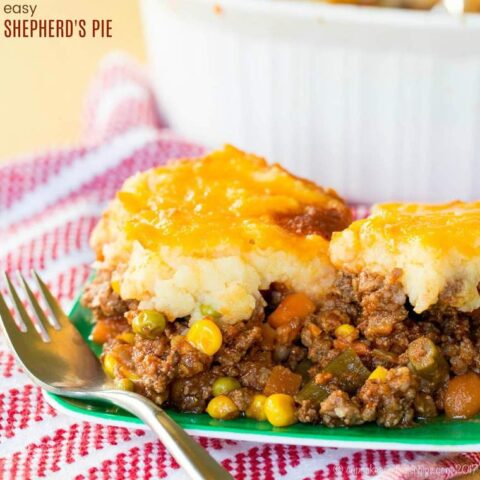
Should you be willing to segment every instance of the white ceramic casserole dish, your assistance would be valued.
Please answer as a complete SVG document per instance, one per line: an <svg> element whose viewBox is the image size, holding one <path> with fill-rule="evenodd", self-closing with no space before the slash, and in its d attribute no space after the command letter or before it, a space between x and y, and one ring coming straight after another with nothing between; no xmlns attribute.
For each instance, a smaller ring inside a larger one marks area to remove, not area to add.
<svg viewBox="0 0 480 480"><path fill-rule="evenodd" d="M422 201L448 200L454 198L472 199L480 197L480 14L456 18L443 13L335 5L294 0L141 0L147 46L158 101L170 125L182 134L212 147L228 142L281 163L294 172L335 188L349 199L360 201L399 199Z"/></svg>

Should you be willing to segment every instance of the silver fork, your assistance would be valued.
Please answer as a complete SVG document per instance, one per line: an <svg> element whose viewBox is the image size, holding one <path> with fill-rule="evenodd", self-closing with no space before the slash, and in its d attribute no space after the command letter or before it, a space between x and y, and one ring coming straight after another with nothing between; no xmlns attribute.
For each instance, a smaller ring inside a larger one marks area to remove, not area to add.
<svg viewBox="0 0 480 480"><path fill-rule="evenodd" d="M105 400L123 408L144 421L156 434L173 456L192 479L223 480L233 478L214 459L159 407L144 397L135 393L118 390L104 372L100 363L62 309L38 274L33 272L42 296L51 311L51 317L46 316L25 278L20 274L20 279L31 306L37 317L40 333L36 331L34 322L29 316L9 276L5 274L8 287L16 310L21 320L21 329L18 328L1 293L0 294L0 314L3 330L10 346L20 364L33 381L49 392L73 398Z"/></svg>

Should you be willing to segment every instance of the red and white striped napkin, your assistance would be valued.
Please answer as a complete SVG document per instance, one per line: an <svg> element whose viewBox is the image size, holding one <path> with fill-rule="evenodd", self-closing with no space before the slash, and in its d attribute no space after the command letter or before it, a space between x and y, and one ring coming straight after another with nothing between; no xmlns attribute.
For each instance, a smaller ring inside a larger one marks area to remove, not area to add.
<svg viewBox="0 0 480 480"><path fill-rule="evenodd" d="M198 155L204 149L176 136L161 124L147 77L141 67L123 55L116 54L105 58L87 96L83 142L80 146L26 156L0 170L0 271L14 272L20 270L28 274L32 268L36 268L67 307L88 277L92 253L88 243L89 235L105 205L126 178L135 172L160 164L171 158ZM46 403L39 388L33 385L18 367L0 337L0 479L130 479L185 478L182 471L151 432L79 421L55 410ZM449 454L319 448L199 438L199 442L238 479L345 479L449 479L472 470L480 464L480 454Z"/></svg>

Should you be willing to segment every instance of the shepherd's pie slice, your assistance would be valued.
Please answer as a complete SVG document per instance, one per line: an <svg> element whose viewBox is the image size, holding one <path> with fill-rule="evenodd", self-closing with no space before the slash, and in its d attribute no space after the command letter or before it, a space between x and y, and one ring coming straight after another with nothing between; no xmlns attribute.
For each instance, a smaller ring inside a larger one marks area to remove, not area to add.
<svg viewBox="0 0 480 480"><path fill-rule="evenodd" d="M333 235L330 247L330 257L335 266L341 270L353 274L364 272L379 274L386 277L396 270L399 272L399 281L415 311L419 314L438 302L464 312L470 312L480 307L479 285L480 281L480 202L455 202L434 205L406 203L381 204L374 207L369 217L352 223L348 229Z"/></svg>
<svg viewBox="0 0 480 480"><path fill-rule="evenodd" d="M346 227L351 221L351 212L334 191L324 189L311 182L295 177L277 165L269 165L262 159L228 146L223 150L212 153L203 158L182 160L135 175L127 180L110 205L93 233L91 242L97 256L96 269L108 273L113 287L122 299L140 301L139 308L160 311L170 320L187 317L194 321L202 316L200 311L201 305L208 305L221 315L224 322L233 323L250 318L257 305L263 302L261 292L275 282L292 291L303 292L316 302L325 296L334 279L334 270L328 258L328 246L332 232Z"/></svg>

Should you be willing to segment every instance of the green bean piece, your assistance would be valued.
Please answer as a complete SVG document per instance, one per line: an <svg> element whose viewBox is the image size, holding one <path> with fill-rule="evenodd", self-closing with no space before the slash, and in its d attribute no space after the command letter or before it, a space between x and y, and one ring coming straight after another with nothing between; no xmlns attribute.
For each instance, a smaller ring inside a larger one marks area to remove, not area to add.
<svg viewBox="0 0 480 480"><path fill-rule="evenodd" d="M298 363L298 364L294 372L302 376L303 381L306 382L310 379L310 375L308 374L308 370L311 368L312 364L311 360L307 359L305 359Z"/></svg>
<svg viewBox="0 0 480 480"><path fill-rule="evenodd" d="M340 388L348 393L352 393L364 384L371 372L367 369L353 349L350 348L345 350L336 357L325 367L324 372L332 374Z"/></svg>
<svg viewBox="0 0 480 480"><path fill-rule="evenodd" d="M398 362L398 356L394 353L379 349L373 349L372 352L372 356L379 361L380 361L385 364L397 364Z"/></svg>
<svg viewBox="0 0 480 480"><path fill-rule="evenodd" d="M328 385L320 384L315 383L314 378L313 380L308 381L305 385L295 397L296 402L301 402L307 400L311 401L314 404L318 405L329 396L332 390Z"/></svg>
<svg viewBox="0 0 480 480"><path fill-rule="evenodd" d="M408 346L407 355L409 361L409 365L412 371L421 378L431 383L436 387L441 385L445 381L448 376L449 369L448 364L441 352L429 337L419 337Z"/></svg>

